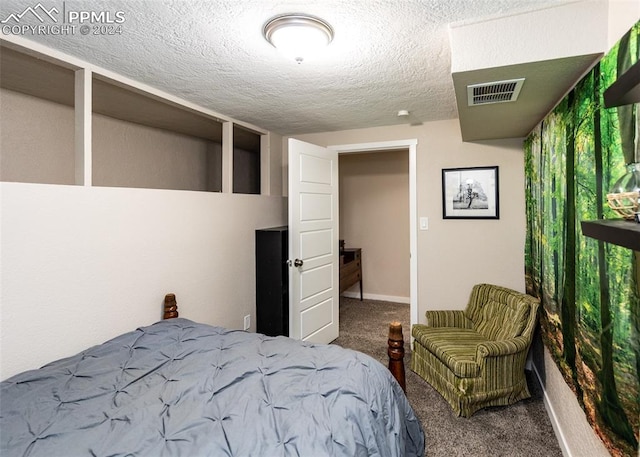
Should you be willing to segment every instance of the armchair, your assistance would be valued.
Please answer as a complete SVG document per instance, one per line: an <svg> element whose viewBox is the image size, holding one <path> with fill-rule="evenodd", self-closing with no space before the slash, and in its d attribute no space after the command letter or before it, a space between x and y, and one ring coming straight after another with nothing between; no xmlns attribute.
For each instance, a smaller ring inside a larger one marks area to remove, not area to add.
<svg viewBox="0 0 640 457"><path fill-rule="evenodd" d="M530 397L524 372L527 355L537 321L538 299L500 286L486 284L479 284L473 287L466 310L426 311L427 325L415 324L412 329L414 340L411 362L411 369L428 382L444 397L458 416L469 417L478 410L488 406L509 405Z"/></svg>

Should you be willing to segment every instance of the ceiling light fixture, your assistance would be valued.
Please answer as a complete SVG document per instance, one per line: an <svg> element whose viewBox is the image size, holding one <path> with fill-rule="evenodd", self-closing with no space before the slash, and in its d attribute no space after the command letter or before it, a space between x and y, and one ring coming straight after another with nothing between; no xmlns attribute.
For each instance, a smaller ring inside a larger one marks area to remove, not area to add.
<svg viewBox="0 0 640 457"><path fill-rule="evenodd" d="M284 54L299 63L318 53L333 40L334 32L331 26L326 22L318 18L301 14L288 14L275 17L268 21L263 28L263 35L273 46Z"/></svg>

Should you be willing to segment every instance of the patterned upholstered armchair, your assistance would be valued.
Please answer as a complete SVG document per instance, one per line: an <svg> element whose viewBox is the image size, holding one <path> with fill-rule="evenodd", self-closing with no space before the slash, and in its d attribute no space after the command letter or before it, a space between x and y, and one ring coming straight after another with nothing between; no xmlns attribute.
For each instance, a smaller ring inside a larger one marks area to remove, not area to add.
<svg viewBox="0 0 640 457"><path fill-rule="evenodd" d="M469 417L478 410L488 406L508 405L530 397L524 372L527 355L537 320L538 299L503 287L487 284L480 284L473 287L467 307L464 311L426 311L427 325L413 325L411 336L415 337L411 362L411 369L432 385L448 402L458 416Z"/></svg>

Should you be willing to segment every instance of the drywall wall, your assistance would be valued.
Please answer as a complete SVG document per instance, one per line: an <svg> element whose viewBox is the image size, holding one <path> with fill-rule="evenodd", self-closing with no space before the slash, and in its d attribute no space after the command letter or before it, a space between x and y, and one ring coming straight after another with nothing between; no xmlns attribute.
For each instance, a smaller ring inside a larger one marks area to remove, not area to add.
<svg viewBox="0 0 640 457"><path fill-rule="evenodd" d="M604 50L608 50L615 45L618 40L640 19L640 0L609 0L608 5L608 24L607 22L608 36L607 45Z"/></svg>
<svg viewBox="0 0 640 457"><path fill-rule="evenodd" d="M593 431L586 418L584 413L575 396L567 384L551 355L538 334L536 334L532 347L533 370L544 391L544 401L555 432L564 455L578 457L584 456L597 457L608 457L610 454L602 442Z"/></svg>
<svg viewBox="0 0 640 457"><path fill-rule="evenodd" d="M2 211L0 248L2 255L1 271L0 338L1 357L0 379L39 366L54 359L70 355L121 333L160 320L164 295L169 292L176 293L182 317L231 328L242 328L244 315L251 314L255 329L255 289L254 232L256 228L283 225L287 218L284 198L202 192L11 183L0 183Z"/></svg>
<svg viewBox="0 0 640 457"><path fill-rule="evenodd" d="M409 303L410 292L409 287L409 174L408 151L381 151L373 153L343 154L339 155L339 178L340 238L345 240L347 247L362 247L362 263L364 295L370 298ZM345 293L359 296L359 286L355 285Z"/></svg>
<svg viewBox="0 0 640 457"><path fill-rule="evenodd" d="M607 49L607 28L602 26L602 21L607 15L608 2L596 1L577 1L557 6L544 8L520 14L458 23L450 26L451 53L452 57L451 68L452 73L531 62L551 60L566 57L601 53Z"/></svg>
<svg viewBox="0 0 640 457"><path fill-rule="evenodd" d="M462 143L458 121L454 120L431 122L418 126L405 125L303 135L296 137L301 140L325 146L411 139L417 138L417 216L429 218L429 230L418 232L418 317L423 322L425 310L442 309L462 309L466 306L471 288L475 283L486 282L499 284L524 292L524 239L525 233L524 172L522 140L516 139L476 143ZM441 172L442 168L484 166L499 166L500 204L500 220L443 220L442 215L442 197Z"/></svg>
<svg viewBox="0 0 640 457"><path fill-rule="evenodd" d="M11 181L36 182L54 184L75 184L74 129L74 113L72 108L5 89L0 89L0 181Z"/></svg>

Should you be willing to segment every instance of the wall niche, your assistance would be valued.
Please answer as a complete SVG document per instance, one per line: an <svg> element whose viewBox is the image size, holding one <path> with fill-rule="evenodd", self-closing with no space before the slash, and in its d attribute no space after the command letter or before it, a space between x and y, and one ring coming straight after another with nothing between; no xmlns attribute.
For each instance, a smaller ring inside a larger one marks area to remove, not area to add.
<svg viewBox="0 0 640 457"><path fill-rule="evenodd" d="M222 192L222 123L217 120L141 91L95 74L92 82L93 106L92 126L93 186L148 188Z"/></svg>
<svg viewBox="0 0 640 457"><path fill-rule="evenodd" d="M234 125L233 134L233 193L256 194L260 194L261 190L261 135L247 129Z"/></svg>
<svg viewBox="0 0 640 457"><path fill-rule="evenodd" d="M262 139L267 133L256 127L236 122L214 112L139 83L58 53L34 50L0 38L0 117L2 124L0 131L0 180L12 182L182 190L261 194ZM231 127L233 148L223 149L223 124ZM76 97L90 97L91 105L76 104ZM233 186L223 188L223 173ZM90 135L90 143L85 140Z"/></svg>
<svg viewBox="0 0 640 457"><path fill-rule="evenodd" d="M40 56L23 53L3 45L0 49L0 140L0 181L51 184L75 185L74 122L74 69L62 62Z"/></svg>

